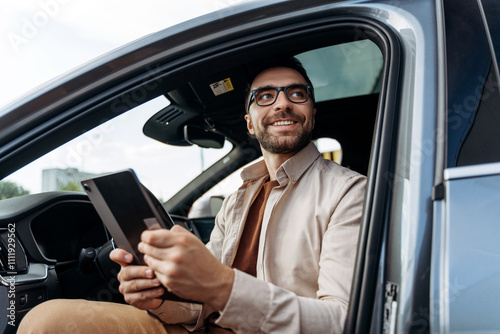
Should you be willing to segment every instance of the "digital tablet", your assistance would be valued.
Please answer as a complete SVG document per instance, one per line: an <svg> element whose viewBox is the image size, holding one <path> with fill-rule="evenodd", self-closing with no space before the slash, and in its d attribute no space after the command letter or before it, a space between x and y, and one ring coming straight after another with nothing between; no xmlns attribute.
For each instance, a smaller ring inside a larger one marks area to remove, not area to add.
<svg viewBox="0 0 500 334"><path fill-rule="evenodd" d="M171 228L175 223L163 206L147 188L140 183L135 173L131 168L123 171L108 174L81 181L83 187L95 208L112 237L116 246L129 252L134 258L134 264L144 265L143 254L139 252L137 248L142 232L147 229ZM183 299L165 289L162 299L183 302L200 303L196 301Z"/></svg>
<svg viewBox="0 0 500 334"><path fill-rule="evenodd" d="M147 229L170 228L175 224L158 200L139 181L134 171L130 169L108 174L81 181L82 186L87 193L91 201L106 227L113 238L116 246L125 250L134 256L134 264L144 265L143 256L137 249L137 246L140 241L141 233Z"/></svg>

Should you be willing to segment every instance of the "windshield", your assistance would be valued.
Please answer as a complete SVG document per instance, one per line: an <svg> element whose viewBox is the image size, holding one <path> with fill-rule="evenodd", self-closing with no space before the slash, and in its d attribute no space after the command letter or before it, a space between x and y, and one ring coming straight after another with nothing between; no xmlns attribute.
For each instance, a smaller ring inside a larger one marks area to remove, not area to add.
<svg viewBox="0 0 500 334"><path fill-rule="evenodd" d="M232 145L227 141L222 149L202 149L196 146L182 147L167 145L147 137L143 134L142 129L147 120L161 109L167 106L169 102L163 95L133 109L113 119L61 146L7 177L3 181L10 182L32 194L42 192L60 190L83 191L79 181L101 174L131 168L135 171L140 181L162 201L166 201L190 181L228 153L232 149Z"/></svg>

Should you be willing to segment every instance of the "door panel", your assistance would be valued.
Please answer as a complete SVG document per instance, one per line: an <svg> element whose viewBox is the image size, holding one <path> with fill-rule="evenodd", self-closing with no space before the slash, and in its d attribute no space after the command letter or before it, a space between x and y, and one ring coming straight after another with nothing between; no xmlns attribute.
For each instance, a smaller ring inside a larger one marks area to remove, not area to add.
<svg viewBox="0 0 500 334"><path fill-rule="evenodd" d="M439 275L437 292L432 303L439 304L441 328L444 332L477 333L494 330L498 332L500 325L500 319L497 312L500 307L500 248L498 240L500 233L500 163L494 163L461 168L446 169L445 176L444 223L441 232L441 269Z"/></svg>

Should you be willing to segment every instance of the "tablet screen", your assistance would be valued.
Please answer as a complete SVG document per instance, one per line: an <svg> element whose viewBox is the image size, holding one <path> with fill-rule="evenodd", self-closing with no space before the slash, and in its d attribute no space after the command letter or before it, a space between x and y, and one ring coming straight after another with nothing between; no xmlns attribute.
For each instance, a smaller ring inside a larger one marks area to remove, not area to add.
<svg viewBox="0 0 500 334"><path fill-rule="evenodd" d="M113 237L117 246L126 250L132 254L137 262L142 263L142 255L137 250L137 246L140 241L141 233L146 229L169 228L174 224L166 212L158 212L163 209L154 204L158 201L150 195L144 187L138 180L135 174L131 169L123 171L96 177L91 179L82 181L83 186L101 218Z"/></svg>

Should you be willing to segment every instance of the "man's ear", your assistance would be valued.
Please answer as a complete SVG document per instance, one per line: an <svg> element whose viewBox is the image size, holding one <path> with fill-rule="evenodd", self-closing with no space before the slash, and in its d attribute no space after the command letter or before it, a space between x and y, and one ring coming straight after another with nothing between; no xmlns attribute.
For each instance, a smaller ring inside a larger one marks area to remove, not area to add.
<svg viewBox="0 0 500 334"><path fill-rule="evenodd" d="M248 130L251 135L255 135L255 133L253 127L252 121L250 115L247 113L244 118L245 118L245 119L247 123L247 128Z"/></svg>

